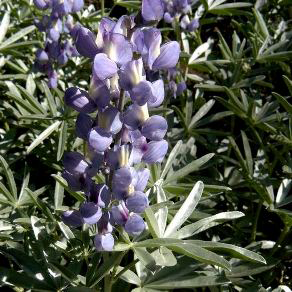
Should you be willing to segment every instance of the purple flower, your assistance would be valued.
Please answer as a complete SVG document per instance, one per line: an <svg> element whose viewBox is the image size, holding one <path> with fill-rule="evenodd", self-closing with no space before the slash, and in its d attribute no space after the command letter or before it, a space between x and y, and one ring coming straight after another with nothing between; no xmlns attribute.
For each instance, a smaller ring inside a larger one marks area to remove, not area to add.
<svg viewBox="0 0 292 292"><path fill-rule="evenodd" d="M88 142L91 147L95 150L99 152L103 152L109 147L112 142L112 136L110 133L103 129L98 127L95 127L91 129L88 136Z"/></svg>
<svg viewBox="0 0 292 292"><path fill-rule="evenodd" d="M130 194L126 200L126 205L129 211L132 212L139 213L143 213L146 208L147 208L149 204L147 196L142 192L140 191L135 191L135 192Z"/></svg>
<svg viewBox="0 0 292 292"><path fill-rule="evenodd" d="M147 139L151 140L158 141L163 139L167 131L168 126L166 121L163 117L156 115L149 117L145 122L144 122L142 127L141 130L142 135L146 137Z"/></svg>
<svg viewBox="0 0 292 292"><path fill-rule="evenodd" d="M93 124L91 117L86 114L82 113L79 113L78 117L77 117L75 130L76 136L82 139L87 140L88 134Z"/></svg>
<svg viewBox="0 0 292 292"><path fill-rule="evenodd" d="M142 218L142 217L135 213L130 215L124 227L126 232L130 235L135 236L139 235L140 234L144 231L145 227L145 224Z"/></svg>
<svg viewBox="0 0 292 292"><path fill-rule="evenodd" d="M162 0L142 0L142 15L145 21L158 21L161 19L162 19L164 11L164 6Z"/></svg>
<svg viewBox="0 0 292 292"><path fill-rule="evenodd" d="M159 162L163 162L162 161L164 157L167 152L168 148L168 143L164 140L160 140L162 141L152 141L147 144L147 149L144 154L142 158L142 162L143 161L146 163L151 164Z"/></svg>
<svg viewBox="0 0 292 292"><path fill-rule="evenodd" d="M50 0L35 0L33 1L35 6L39 9L41 10L45 10L49 8L50 6Z"/></svg>
<svg viewBox="0 0 292 292"><path fill-rule="evenodd" d="M101 209L97 205L92 202L85 202L87 203L83 203L80 208L80 212L83 219L84 223L90 224L90 225L94 224L98 222L102 215L102 213Z"/></svg>
<svg viewBox="0 0 292 292"><path fill-rule="evenodd" d="M49 88L57 88L58 76L56 71L54 70L50 70L48 74L48 79L49 77L48 84Z"/></svg>
<svg viewBox="0 0 292 292"><path fill-rule="evenodd" d="M97 106L89 96L87 92L76 87L69 87L65 92L64 98L67 106L71 107L77 111L83 113L90 113L96 110Z"/></svg>
<svg viewBox="0 0 292 292"><path fill-rule="evenodd" d="M83 225L83 219L80 212L76 210L69 210L71 211L67 211L63 212L62 217L62 221L67 225L73 226L74 227L78 227Z"/></svg>
<svg viewBox="0 0 292 292"><path fill-rule="evenodd" d="M112 251L113 249L114 243L114 239L111 233L106 233L108 234L97 234L94 239L94 244L97 251Z"/></svg>
<svg viewBox="0 0 292 292"><path fill-rule="evenodd" d="M64 154L63 163L64 166L67 171L71 173L76 173L81 174L85 173L89 165L85 160L84 156L81 154L77 152L68 152Z"/></svg>
<svg viewBox="0 0 292 292"><path fill-rule="evenodd" d="M95 56L93 66L93 72L94 76L101 80L104 80L112 77L116 74L118 69L116 63L108 58L106 54L102 53L100 53Z"/></svg>
<svg viewBox="0 0 292 292"><path fill-rule="evenodd" d="M163 45L160 49L160 53L158 57L155 60L152 67L154 69L169 69L175 67L177 63L179 58L180 50L178 42L174 41L172 41Z"/></svg>
<svg viewBox="0 0 292 292"><path fill-rule="evenodd" d="M77 29L74 28L72 33L75 39L75 43L77 51L82 55L89 58L94 58L96 54L100 52L100 51L95 42L95 37L93 33L89 30L86 28L79 25L75 28Z"/></svg>

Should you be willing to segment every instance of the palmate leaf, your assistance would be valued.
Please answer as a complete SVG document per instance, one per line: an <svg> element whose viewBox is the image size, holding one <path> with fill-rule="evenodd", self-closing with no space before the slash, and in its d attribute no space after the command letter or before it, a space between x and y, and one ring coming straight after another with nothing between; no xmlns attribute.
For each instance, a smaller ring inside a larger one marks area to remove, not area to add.
<svg viewBox="0 0 292 292"><path fill-rule="evenodd" d="M189 242L190 241L185 241L169 238L161 238L159 239L150 239L135 243L134 246L137 247L155 248L159 247L164 246L175 252L185 255L194 259L200 262L216 265L228 270L232 269L231 268L230 264L224 259L216 254Z"/></svg>

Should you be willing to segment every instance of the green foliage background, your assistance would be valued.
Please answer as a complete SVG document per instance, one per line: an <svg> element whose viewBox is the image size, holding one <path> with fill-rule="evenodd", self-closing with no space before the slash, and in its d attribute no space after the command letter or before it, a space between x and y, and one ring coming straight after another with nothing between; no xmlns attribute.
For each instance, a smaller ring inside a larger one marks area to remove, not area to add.
<svg viewBox="0 0 292 292"><path fill-rule="evenodd" d="M75 136L74 130L76 114L64 106L63 99L64 90L71 85L88 87L90 67L89 60L76 58L59 70L60 78L58 89L50 90L43 75L32 71L36 48L43 45L44 35L33 26L33 20L41 15L29 1L2 0L0 5L0 117L0 259L0 284L3 290L27 291L103 291L110 288L114 291L171 291L175 289L199 291L288 291L292 279L291 212L292 159L291 155L292 141L291 21L292 9L290 1L200 1L193 6L193 13L201 6L200 28L194 33L184 33L164 23L159 24L165 40L179 40L183 49L179 66L184 74L188 89L180 98L168 97L163 106L155 110L169 121L168 141L171 149L165 163L151 167L151 179L148 186L153 205L144 214L150 231L133 243L121 229L117 233L119 241L112 253L96 253L90 240L95 231L91 229L72 230L61 222L60 214L70 206L78 206L84 199L83 194L70 191L61 176L63 152L67 150L83 150L84 145ZM105 1L104 9L99 1L87 1L85 10L73 17L85 26L95 31L102 14L116 17L138 11L140 1ZM175 235L169 236L172 223L181 228ZM177 216L187 206L188 217L183 220ZM168 225L165 230L161 230L161 223ZM158 212L158 219L153 215Z"/></svg>

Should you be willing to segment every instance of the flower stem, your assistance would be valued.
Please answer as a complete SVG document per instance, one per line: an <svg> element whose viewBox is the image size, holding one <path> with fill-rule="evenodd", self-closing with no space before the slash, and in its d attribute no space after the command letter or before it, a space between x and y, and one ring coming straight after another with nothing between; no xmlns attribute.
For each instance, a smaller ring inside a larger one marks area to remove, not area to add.
<svg viewBox="0 0 292 292"><path fill-rule="evenodd" d="M289 225L285 225L285 226L282 231L276 243L272 249L270 255L271 256L273 256L275 252L276 252L278 248L282 243L286 237L290 230L290 226Z"/></svg>
<svg viewBox="0 0 292 292"><path fill-rule="evenodd" d="M251 236L251 240L252 242L255 241L256 237L257 226L259 217L261 210L262 206L262 202L260 202L257 207L256 214L255 213L255 218L252 229Z"/></svg>
<svg viewBox="0 0 292 292"><path fill-rule="evenodd" d="M108 274L104 277L104 292L111 292L112 284L111 277L110 273ZM104 262L108 261L109 259L108 253L105 252L103 255L103 258Z"/></svg>
<svg viewBox="0 0 292 292"><path fill-rule="evenodd" d="M104 15L104 11L105 13L104 8L105 8L104 5L104 0L101 0L101 15L103 18Z"/></svg>

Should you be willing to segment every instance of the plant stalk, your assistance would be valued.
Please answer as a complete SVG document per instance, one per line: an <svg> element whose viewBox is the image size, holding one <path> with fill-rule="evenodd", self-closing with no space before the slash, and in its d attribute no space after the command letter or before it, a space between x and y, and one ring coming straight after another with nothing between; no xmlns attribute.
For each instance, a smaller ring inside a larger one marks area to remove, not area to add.
<svg viewBox="0 0 292 292"><path fill-rule="evenodd" d="M252 242L255 241L256 237L256 234L258 222L259 217L262 207L263 203L262 205L262 202L260 202L257 207L256 213L255 216L255 220L252 228L251 239Z"/></svg>
<svg viewBox="0 0 292 292"><path fill-rule="evenodd" d="M271 251L270 256L273 256L275 252L276 252L278 248L282 243L284 241L290 230L290 226L289 225L285 225L285 226L282 231L277 241Z"/></svg>

